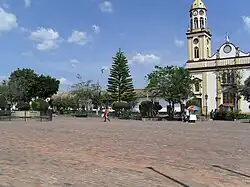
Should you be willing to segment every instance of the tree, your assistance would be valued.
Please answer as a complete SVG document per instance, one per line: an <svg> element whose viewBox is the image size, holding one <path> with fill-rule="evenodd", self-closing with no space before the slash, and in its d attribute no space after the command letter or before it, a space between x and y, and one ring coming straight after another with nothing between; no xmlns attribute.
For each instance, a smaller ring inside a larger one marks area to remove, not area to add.
<svg viewBox="0 0 250 187"><path fill-rule="evenodd" d="M36 97L42 98L44 99L53 95L54 94L56 94L59 88L60 81L53 78L49 76L39 75L36 73L31 69L20 69L18 68L17 70L13 71L10 75L8 83L9 91L9 95L11 96L11 100L15 102L21 101L28 102L33 98Z"/></svg>
<svg viewBox="0 0 250 187"><path fill-rule="evenodd" d="M146 87L147 90L152 98L161 97L159 98L164 98L170 104L172 109L172 114L174 111L174 104L179 103L181 104L184 100L188 99L188 97L192 95L192 86L194 82L193 78L188 70L182 67L173 66L169 66L165 67L155 66L155 70L146 76L148 83Z"/></svg>
<svg viewBox="0 0 250 187"><path fill-rule="evenodd" d="M250 75L244 82L243 88L241 92L242 95L246 101L250 102Z"/></svg>
<svg viewBox="0 0 250 187"><path fill-rule="evenodd" d="M123 52L122 52L120 48L118 52L117 52L115 57L113 57L113 62L112 67L110 70L110 75L108 81L108 85L107 92L110 93L111 97L112 100L117 101L119 102L124 101L130 102L136 100L136 93L134 92L134 88L132 78L130 74L130 72L127 59Z"/></svg>
<svg viewBox="0 0 250 187"><path fill-rule="evenodd" d="M45 99L52 96L53 95L57 93L59 89L60 81L50 76L41 75L36 78L36 84L31 86L35 89L35 95L40 98Z"/></svg>
<svg viewBox="0 0 250 187"><path fill-rule="evenodd" d="M16 102L21 100L25 102L29 102L34 95L35 89L34 90L34 86L37 82L35 81L38 79L36 79L38 75L33 71L35 70L27 69L20 69L18 68L17 70L13 71L10 75L8 84L10 93L11 99Z"/></svg>

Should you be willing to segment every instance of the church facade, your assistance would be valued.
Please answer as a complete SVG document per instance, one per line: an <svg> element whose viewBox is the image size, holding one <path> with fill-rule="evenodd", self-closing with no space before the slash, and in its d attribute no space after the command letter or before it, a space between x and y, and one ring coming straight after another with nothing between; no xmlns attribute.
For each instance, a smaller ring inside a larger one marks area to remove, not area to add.
<svg viewBox="0 0 250 187"><path fill-rule="evenodd" d="M188 60L185 67L190 71L196 81L193 87L194 94L200 103L203 109L209 112L213 109L217 109L221 104L234 106L235 108L240 110L244 113L249 113L250 111L248 102L239 94L238 89L250 75L250 53L243 52L239 47L230 42L229 36L227 35L224 43L218 48L214 54L212 54L212 34L208 26L207 8L202 0L194 0L194 1L190 9L190 20L189 27L186 34L187 38Z"/></svg>

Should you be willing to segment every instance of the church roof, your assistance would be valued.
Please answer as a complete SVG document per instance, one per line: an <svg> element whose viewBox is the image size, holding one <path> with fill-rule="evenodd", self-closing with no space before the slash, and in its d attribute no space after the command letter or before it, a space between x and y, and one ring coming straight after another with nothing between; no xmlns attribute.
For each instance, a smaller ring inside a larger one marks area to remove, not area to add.
<svg viewBox="0 0 250 187"><path fill-rule="evenodd" d="M190 9L192 10L193 9L199 9L197 8L202 9L206 9L206 7L202 0L194 0L193 4L192 4Z"/></svg>

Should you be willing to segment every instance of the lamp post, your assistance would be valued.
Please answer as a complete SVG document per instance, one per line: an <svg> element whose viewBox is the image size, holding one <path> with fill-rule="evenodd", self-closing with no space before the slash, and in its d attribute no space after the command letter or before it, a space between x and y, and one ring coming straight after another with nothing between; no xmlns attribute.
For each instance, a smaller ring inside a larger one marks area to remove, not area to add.
<svg viewBox="0 0 250 187"><path fill-rule="evenodd" d="M208 108L207 103L208 95L206 93L205 97L206 103L206 119L208 119Z"/></svg>

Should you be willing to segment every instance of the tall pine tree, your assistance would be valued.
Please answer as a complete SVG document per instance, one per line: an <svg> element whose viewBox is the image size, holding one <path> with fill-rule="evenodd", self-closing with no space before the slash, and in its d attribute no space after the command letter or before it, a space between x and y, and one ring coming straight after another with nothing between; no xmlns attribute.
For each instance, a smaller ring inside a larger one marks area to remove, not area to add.
<svg viewBox="0 0 250 187"><path fill-rule="evenodd" d="M110 75L108 81L108 85L107 92L111 95L111 99L114 101L119 101L117 102L123 101L132 102L130 101L135 101L136 97L136 93L134 91L133 81L130 72L127 59L123 52L122 52L120 48L118 52L117 52L115 57L113 57L113 62L112 67L110 70Z"/></svg>

